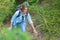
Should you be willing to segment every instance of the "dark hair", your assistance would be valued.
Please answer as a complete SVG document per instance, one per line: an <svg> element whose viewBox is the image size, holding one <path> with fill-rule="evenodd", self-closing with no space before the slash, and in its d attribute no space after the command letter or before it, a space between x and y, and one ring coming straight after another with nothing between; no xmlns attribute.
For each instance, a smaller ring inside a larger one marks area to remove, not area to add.
<svg viewBox="0 0 60 40"><path fill-rule="evenodd" d="M28 6L22 5L21 4L20 8L22 12L25 8L26 7Z"/></svg>

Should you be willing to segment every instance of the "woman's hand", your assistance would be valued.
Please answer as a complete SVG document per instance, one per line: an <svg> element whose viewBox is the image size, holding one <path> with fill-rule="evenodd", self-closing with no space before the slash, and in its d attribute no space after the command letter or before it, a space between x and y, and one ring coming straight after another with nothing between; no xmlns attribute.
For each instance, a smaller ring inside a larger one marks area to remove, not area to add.
<svg viewBox="0 0 60 40"><path fill-rule="evenodd" d="M11 31L12 27L12 23L10 23L10 26L9 28Z"/></svg>
<svg viewBox="0 0 60 40"><path fill-rule="evenodd" d="M33 30L33 31L36 37L37 35L38 37L38 32L35 30Z"/></svg>
<svg viewBox="0 0 60 40"><path fill-rule="evenodd" d="M12 28L13 27L9 27L10 31Z"/></svg>
<svg viewBox="0 0 60 40"><path fill-rule="evenodd" d="M35 28L33 24L34 23L30 24L32 28L35 35L38 36L38 33Z"/></svg>

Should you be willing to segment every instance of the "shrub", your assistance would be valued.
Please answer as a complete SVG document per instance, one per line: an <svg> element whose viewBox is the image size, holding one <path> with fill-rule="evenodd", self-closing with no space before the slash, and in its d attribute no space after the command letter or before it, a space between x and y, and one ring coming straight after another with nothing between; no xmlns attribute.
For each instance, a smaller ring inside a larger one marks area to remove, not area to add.
<svg viewBox="0 0 60 40"><path fill-rule="evenodd" d="M30 36L29 34L25 32L21 32L20 29L17 28L13 30L9 30L8 28L2 28L4 29L0 30L0 40L32 40L31 34Z"/></svg>

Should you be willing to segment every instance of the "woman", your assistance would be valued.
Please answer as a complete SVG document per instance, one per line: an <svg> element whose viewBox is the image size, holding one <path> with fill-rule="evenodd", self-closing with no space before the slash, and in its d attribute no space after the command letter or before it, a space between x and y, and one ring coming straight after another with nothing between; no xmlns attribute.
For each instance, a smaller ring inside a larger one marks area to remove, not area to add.
<svg viewBox="0 0 60 40"><path fill-rule="evenodd" d="M19 24L21 26L21 30L22 32L26 32L26 17L28 19L28 21L31 26L33 30L34 33L37 34L37 32L36 29L34 27L32 20L31 20L31 17L30 14L28 13L28 7L24 5L20 6L20 8L21 10L17 10L13 16L11 20L11 27L10 28L12 29L15 27ZM19 15L19 16L18 16ZM17 16L18 16L18 17Z"/></svg>

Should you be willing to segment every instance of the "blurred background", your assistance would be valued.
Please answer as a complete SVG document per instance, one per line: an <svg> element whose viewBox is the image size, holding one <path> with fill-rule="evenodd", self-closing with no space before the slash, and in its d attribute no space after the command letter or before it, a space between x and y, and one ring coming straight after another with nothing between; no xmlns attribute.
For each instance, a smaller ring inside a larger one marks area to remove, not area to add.
<svg viewBox="0 0 60 40"><path fill-rule="evenodd" d="M60 40L60 0L0 0L0 40ZM31 28L30 27L29 24L27 24L28 27L27 27L27 32L25 33L20 32L20 30L16 30L19 29L19 28L16 29L12 31L8 29L10 25L10 20L13 14L14 14L16 8L19 5L25 2L28 2L29 3L29 12L30 12L33 21L33 20L35 27L38 30L39 34L38 37L34 36L34 34L32 32ZM28 33L27 33L28 32Z"/></svg>

